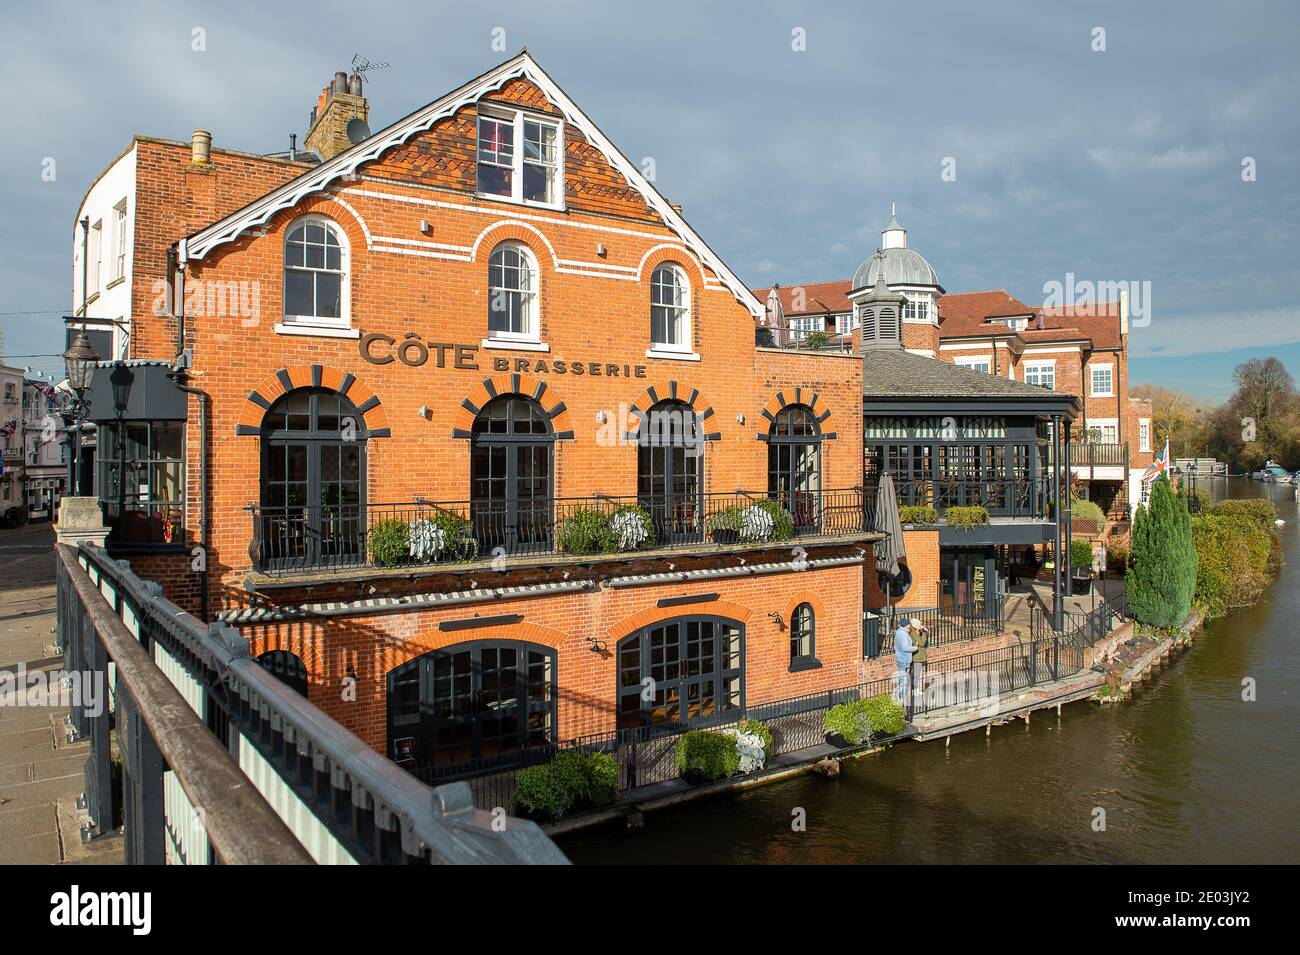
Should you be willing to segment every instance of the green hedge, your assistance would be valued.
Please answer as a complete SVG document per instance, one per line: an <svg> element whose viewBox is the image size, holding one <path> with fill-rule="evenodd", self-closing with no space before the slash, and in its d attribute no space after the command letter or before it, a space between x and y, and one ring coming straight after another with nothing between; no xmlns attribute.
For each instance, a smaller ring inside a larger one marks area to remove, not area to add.
<svg viewBox="0 0 1300 955"><path fill-rule="evenodd" d="M740 766L734 738L718 731L700 730L690 730L681 736L677 742L675 755L677 767L682 776L698 776L709 783L735 774Z"/></svg>
<svg viewBox="0 0 1300 955"><path fill-rule="evenodd" d="M987 525L989 521L989 513L985 507L978 505L971 506L957 506L946 508L945 517L947 524L950 528L967 530L977 526Z"/></svg>
<svg viewBox="0 0 1300 955"><path fill-rule="evenodd" d="M1277 511L1270 500L1225 500L1210 510L1191 517L1191 530L1198 561L1194 600L1205 617L1221 616L1231 609L1253 605L1275 576L1280 565L1280 542L1273 523Z"/></svg>
<svg viewBox="0 0 1300 955"><path fill-rule="evenodd" d="M525 815L530 818L555 821L574 809L597 808L608 805L616 799L619 779L619 765L613 755L601 751L589 752L578 749L561 751L550 763L528 767L516 773L516 789L511 805L512 813Z"/></svg>
<svg viewBox="0 0 1300 955"><path fill-rule="evenodd" d="M938 519L936 510L932 505L926 504L924 505L903 505L899 507L900 522L904 524L912 524L931 525L936 524Z"/></svg>

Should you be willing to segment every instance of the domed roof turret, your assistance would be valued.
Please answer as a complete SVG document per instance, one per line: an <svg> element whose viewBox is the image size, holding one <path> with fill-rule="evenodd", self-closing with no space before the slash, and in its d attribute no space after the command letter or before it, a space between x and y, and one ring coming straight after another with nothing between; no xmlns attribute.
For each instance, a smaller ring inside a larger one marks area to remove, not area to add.
<svg viewBox="0 0 1300 955"><path fill-rule="evenodd" d="M862 263L855 273L852 284L854 290L871 287L875 284L883 262L884 280L889 286L930 286L939 287L939 279L935 270L921 254L907 247L906 231L898 222L891 206L891 220L882 233L882 249Z"/></svg>

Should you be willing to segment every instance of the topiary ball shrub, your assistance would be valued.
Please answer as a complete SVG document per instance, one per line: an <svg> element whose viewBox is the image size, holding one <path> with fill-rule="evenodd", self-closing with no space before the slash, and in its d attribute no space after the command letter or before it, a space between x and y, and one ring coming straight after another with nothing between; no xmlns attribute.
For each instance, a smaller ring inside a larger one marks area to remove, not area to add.
<svg viewBox="0 0 1300 955"><path fill-rule="evenodd" d="M391 518L376 522L369 530L369 551L371 559L377 565L388 567L395 566L405 560L409 553L409 530L406 521L396 518Z"/></svg>
<svg viewBox="0 0 1300 955"><path fill-rule="evenodd" d="M1086 540L1076 538L1071 540L1069 553L1070 565L1073 570L1078 571L1091 568L1094 560L1094 554L1091 544Z"/></svg>
<svg viewBox="0 0 1300 955"><path fill-rule="evenodd" d="M515 777L516 789L511 804L511 813L539 821L554 821L560 819L572 804L572 797L552 769L550 763L528 767L517 772Z"/></svg>
<svg viewBox="0 0 1300 955"><path fill-rule="evenodd" d="M680 774L690 782L713 782L735 774L740 766L734 738L718 731L690 730L678 739L675 755L677 768Z"/></svg>

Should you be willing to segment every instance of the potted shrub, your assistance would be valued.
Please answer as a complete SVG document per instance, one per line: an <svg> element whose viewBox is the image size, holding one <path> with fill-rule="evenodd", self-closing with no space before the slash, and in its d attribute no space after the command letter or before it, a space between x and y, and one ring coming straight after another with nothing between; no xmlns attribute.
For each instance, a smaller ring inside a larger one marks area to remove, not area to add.
<svg viewBox="0 0 1300 955"><path fill-rule="evenodd" d="M561 521L557 530L557 545L560 550L571 554L580 555L608 552L615 549L614 537L610 529L609 515L604 512L594 509L585 508L577 510Z"/></svg>
<svg viewBox="0 0 1300 955"><path fill-rule="evenodd" d="M840 748L860 745L869 739L872 731L872 726L868 715L860 705L861 701L848 701L831 707L823 717L823 727L827 742L831 745Z"/></svg>
<svg viewBox="0 0 1300 955"><path fill-rule="evenodd" d="M906 720L902 706L888 694L881 694L862 700L853 700L831 707L824 716L823 727L828 743L839 748L862 745L874 738L893 736L905 728Z"/></svg>
<svg viewBox="0 0 1300 955"><path fill-rule="evenodd" d="M738 543L740 539L741 523L741 508L734 506L730 506L710 516L708 524L711 539L713 543L722 545Z"/></svg>
<svg viewBox="0 0 1300 955"><path fill-rule="evenodd" d="M900 522L904 525L932 525L937 523L937 513L933 505L924 504L922 505L903 505L899 507Z"/></svg>
<svg viewBox="0 0 1300 955"><path fill-rule="evenodd" d="M555 821L562 817L571 805L571 797L552 771L550 763L526 767L515 774L516 790L511 802L511 813L537 821Z"/></svg>
<svg viewBox="0 0 1300 955"><path fill-rule="evenodd" d="M409 551L409 529L406 521L396 518L389 518L377 522L370 528L368 541L370 558L375 564L385 567L396 566L407 558Z"/></svg>
<svg viewBox="0 0 1300 955"><path fill-rule="evenodd" d="M722 730L724 734L731 738L737 754L737 771L742 775L762 770L771 754L771 732L755 720L744 720L735 727Z"/></svg>
<svg viewBox="0 0 1300 955"><path fill-rule="evenodd" d="M1092 546L1089 541L1078 538L1070 540L1069 557L1074 595L1086 595L1090 593L1092 582L1092 569L1094 558Z"/></svg>
<svg viewBox="0 0 1300 955"><path fill-rule="evenodd" d="M654 527L650 514L641 507L634 505L625 505L614 509L609 518L609 527L616 549L624 551L653 547L655 543Z"/></svg>
<svg viewBox="0 0 1300 955"><path fill-rule="evenodd" d="M770 530L765 537L756 539L786 540L793 536L794 530L794 520L790 513L780 506L777 501L770 499L766 499L756 502L749 510L756 509L768 516L771 520ZM766 521L751 514L750 520L764 526L768 525Z"/></svg>
<svg viewBox="0 0 1300 955"><path fill-rule="evenodd" d="M411 522L408 529L408 553L414 560L421 562L470 560L477 555L478 545L472 533L469 521L449 511L438 510L429 517L421 518Z"/></svg>
<svg viewBox="0 0 1300 955"><path fill-rule="evenodd" d="M677 767L681 776L689 782L696 784L712 782L736 774L739 764L735 738L719 731L691 730L679 737L675 754Z"/></svg>

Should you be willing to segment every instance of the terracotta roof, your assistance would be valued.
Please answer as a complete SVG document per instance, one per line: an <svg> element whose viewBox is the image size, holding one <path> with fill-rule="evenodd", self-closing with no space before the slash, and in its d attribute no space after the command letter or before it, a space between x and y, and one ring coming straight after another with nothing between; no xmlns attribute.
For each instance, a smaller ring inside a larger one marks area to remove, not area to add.
<svg viewBox="0 0 1300 955"><path fill-rule="evenodd" d="M1108 301L1088 306L1065 306L1054 308L1044 307L1038 310L1041 314L1045 328L1063 330L1071 327L1082 333L1082 337L1090 338L1097 348L1120 348L1120 302Z"/></svg>
<svg viewBox="0 0 1300 955"><path fill-rule="evenodd" d="M1120 346L1119 303L1111 301L1088 306L1038 307L1028 305L1003 289L945 294L938 298L941 339L1015 334L1006 325L988 320L1016 316L1031 316L1029 326L1020 336L1026 341L1042 342L1066 338L1091 340L1095 348L1116 348ZM787 317L850 312L852 307L846 295L853 287L850 280L783 285L777 290ZM765 304L770 286L752 290L761 303ZM799 310L793 307L794 296L797 289L803 289L803 305Z"/></svg>
<svg viewBox="0 0 1300 955"><path fill-rule="evenodd" d="M786 316L834 313L845 313L851 311L851 304L847 298L847 293L851 288L851 282L847 280L837 281L795 284L781 286L778 291ZM752 290L760 303L765 305L770 287L765 287ZM795 289L803 289L803 307L796 310L793 305Z"/></svg>

